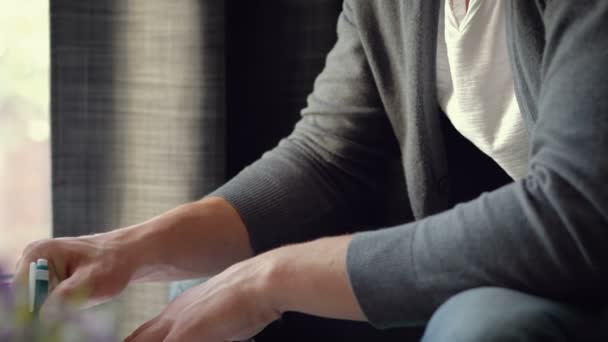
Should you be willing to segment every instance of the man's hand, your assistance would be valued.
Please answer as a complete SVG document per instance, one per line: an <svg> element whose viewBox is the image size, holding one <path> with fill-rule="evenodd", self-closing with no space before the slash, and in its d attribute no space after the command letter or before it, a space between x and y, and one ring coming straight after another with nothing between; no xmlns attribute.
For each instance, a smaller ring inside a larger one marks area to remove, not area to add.
<svg viewBox="0 0 608 342"><path fill-rule="evenodd" d="M29 263L41 258L48 259L49 265L51 286L53 290L41 310L43 318L52 303L61 303L72 300L80 300L79 306L90 306L104 301L121 292L127 285L134 271L134 259L127 239L116 234L101 234L76 238L65 238L50 240L41 240L30 244L25 250L17 265L16 274L16 285L25 287L27 282Z"/></svg>
<svg viewBox="0 0 608 342"><path fill-rule="evenodd" d="M127 338L124 342L189 342L217 342L245 340L260 332L264 327L280 317L280 313L276 310L269 291L273 277L272 273L274 268L271 257L265 254L234 265L206 282L185 292L175 300L158 316L142 325Z"/></svg>
<svg viewBox="0 0 608 342"><path fill-rule="evenodd" d="M134 226L96 235L38 241L30 244L25 250L17 266L16 275L16 285L25 288L27 283L29 263L40 258L49 260L50 279L52 291L42 309L43 319L50 303L61 303L74 298L80 301L78 306L90 306L106 300L118 294L132 281L169 281L217 274L236 262L246 259L252 255L247 232L236 210L221 198L206 198L199 201L180 206L148 221Z"/></svg>
<svg viewBox="0 0 608 342"><path fill-rule="evenodd" d="M187 291L170 304L160 315L144 324L128 337L125 342L185 342L192 341L219 342L245 340L255 335L286 311L296 311L335 319L366 320L355 298L346 273L346 252L351 236L344 236L317 240L312 242L279 248L234 265L219 275L198 286Z"/></svg>

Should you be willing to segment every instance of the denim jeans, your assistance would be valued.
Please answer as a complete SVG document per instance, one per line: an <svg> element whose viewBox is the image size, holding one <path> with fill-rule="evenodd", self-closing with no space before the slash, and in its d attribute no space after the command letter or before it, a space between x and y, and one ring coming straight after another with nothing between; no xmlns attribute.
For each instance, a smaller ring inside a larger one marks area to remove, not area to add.
<svg viewBox="0 0 608 342"><path fill-rule="evenodd" d="M600 309L592 309L569 305L507 289L491 287L486 287L465 291L451 298L438 308L427 325L422 342L465 342L526 341L608 341L605 331L608 321L605 313Z"/></svg>

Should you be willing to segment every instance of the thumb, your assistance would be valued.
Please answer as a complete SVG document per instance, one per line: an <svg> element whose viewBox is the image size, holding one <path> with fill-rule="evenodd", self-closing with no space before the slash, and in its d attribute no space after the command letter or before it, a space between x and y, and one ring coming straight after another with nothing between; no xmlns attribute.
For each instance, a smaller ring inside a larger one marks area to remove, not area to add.
<svg viewBox="0 0 608 342"><path fill-rule="evenodd" d="M62 281L53 289L40 309L40 316L43 321L48 321L58 314L65 311L64 308L68 305L75 307L83 306L88 298L90 291L88 291L88 279L86 276L86 272L81 270L77 271L68 278Z"/></svg>

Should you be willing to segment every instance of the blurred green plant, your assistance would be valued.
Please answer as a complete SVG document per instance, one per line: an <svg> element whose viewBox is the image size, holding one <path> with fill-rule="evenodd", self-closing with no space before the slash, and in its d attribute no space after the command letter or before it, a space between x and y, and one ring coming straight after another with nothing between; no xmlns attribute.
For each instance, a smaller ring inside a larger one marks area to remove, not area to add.
<svg viewBox="0 0 608 342"><path fill-rule="evenodd" d="M63 307L53 311L52 317L43 322L35 315L29 312L27 297L24 286L17 286L12 282L11 277L0 270L0 341L5 342L79 342L83 341L98 342L111 342L115 341L112 316L110 312L96 311L86 311L78 312L67 307Z"/></svg>

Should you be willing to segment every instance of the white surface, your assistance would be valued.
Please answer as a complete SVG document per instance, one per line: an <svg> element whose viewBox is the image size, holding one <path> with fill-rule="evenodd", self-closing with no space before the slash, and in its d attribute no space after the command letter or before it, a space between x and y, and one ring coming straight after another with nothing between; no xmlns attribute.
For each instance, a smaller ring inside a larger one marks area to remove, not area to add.
<svg viewBox="0 0 608 342"><path fill-rule="evenodd" d="M37 273L36 263L32 262L30 264L28 281L29 287L28 291L29 309L31 314L34 310L35 301L36 279L36 271Z"/></svg>
<svg viewBox="0 0 608 342"><path fill-rule="evenodd" d="M0 0L0 268L6 271L11 271L29 242L51 237L51 195L49 134L50 130L50 29L49 0Z"/></svg>

